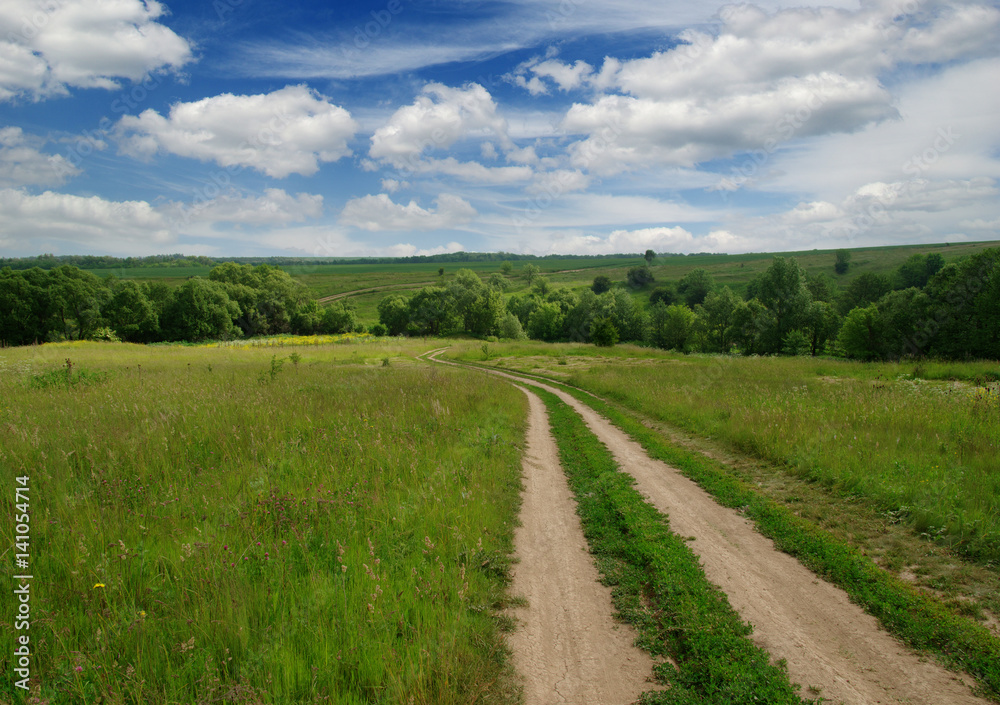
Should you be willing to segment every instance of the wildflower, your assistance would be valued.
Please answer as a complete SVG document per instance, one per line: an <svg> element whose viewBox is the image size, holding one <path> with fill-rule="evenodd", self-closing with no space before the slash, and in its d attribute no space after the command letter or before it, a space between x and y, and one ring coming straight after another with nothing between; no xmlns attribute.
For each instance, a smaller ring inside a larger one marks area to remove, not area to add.
<svg viewBox="0 0 1000 705"><path fill-rule="evenodd" d="M105 584L101 583L95 583L94 588L95 589L100 588L104 588L105 586Z"/></svg>
<svg viewBox="0 0 1000 705"><path fill-rule="evenodd" d="M81 672L83 671L83 667L79 665L78 664L75 668L76 672Z"/></svg>

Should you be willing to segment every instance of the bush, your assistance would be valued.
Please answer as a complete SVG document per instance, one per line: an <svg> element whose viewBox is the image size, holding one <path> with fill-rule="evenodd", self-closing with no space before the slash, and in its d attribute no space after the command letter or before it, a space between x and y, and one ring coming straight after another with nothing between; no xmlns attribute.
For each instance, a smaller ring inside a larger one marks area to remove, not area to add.
<svg viewBox="0 0 1000 705"><path fill-rule="evenodd" d="M388 335L388 328L384 324L380 323L376 323L371 325L368 329L368 331L371 335L381 337Z"/></svg>
<svg viewBox="0 0 1000 705"><path fill-rule="evenodd" d="M592 342L599 347L613 347L619 338L618 331L612 322L606 317L595 318L591 325L590 334Z"/></svg>
<svg viewBox="0 0 1000 705"><path fill-rule="evenodd" d="M599 275L594 278L591 289L595 294L601 294L611 289L613 282L607 275Z"/></svg>
<svg viewBox="0 0 1000 705"><path fill-rule="evenodd" d="M641 266L633 267L629 269L626 276L626 280L629 286L635 288L641 288L655 280L651 271L646 264Z"/></svg>

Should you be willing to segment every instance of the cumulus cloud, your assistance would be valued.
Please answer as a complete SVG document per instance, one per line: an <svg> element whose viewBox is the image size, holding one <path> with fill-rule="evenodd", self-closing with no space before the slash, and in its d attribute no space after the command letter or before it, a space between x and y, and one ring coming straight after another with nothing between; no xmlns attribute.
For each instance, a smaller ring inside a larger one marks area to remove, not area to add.
<svg viewBox="0 0 1000 705"><path fill-rule="evenodd" d="M503 145L509 145L506 121L498 115L496 105L488 91L479 84L471 83L459 88L451 88L438 83L430 83L425 86L413 104L399 108L384 126L377 129L372 137L369 153L372 158L385 160L399 167L404 167L420 156L425 150L442 149L449 147L459 140L472 135L487 135L495 137Z"/></svg>
<svg viewBox="0 0 1000 705"><path fill-rule="evenodd" d="M466 139L476 139L484 158L493 159L497 157L495 142L506 152L520 154L508 134L508 122L497 112L497 106L489 92L479 84L470 83L460 88L451 88L435 82L425 86L420 96L410 105L399 108L372 136L369 156L374 160L411 173L439 173L454 176L467 181L491 184L502 184L530 179L533 171L528 167L487 167L475 161L463 162L451 156L444 158L429 156L436 151L443 151ZM492 141L483 143L484 138Z"/></svg>
<svg viewBox="0 0 1000 705"><path fill-rule="evenodd" d="M166 118L150 108L137 116L124 116L116 127L121 152L135 157L148 159L160 151L205 161L213 161L224 167L249 167L275 178L283 178L294 173L308 176L318 172L320 162L332 162L352 153L346 144L358 128L348 111L330 103L327 98L303 85L286 87L268 94L246 95L223 94L193 102L173 104Z"/></svg>
<svg viewBox="0 0 1000 705"><path fill-rule="evenodd" d="M276 188L266 188L262 195L257 196L228 193L209 200L198 201L191 204L173 203L160 209L176 223L186 225L190 223L234 223L256 225L271 225L292 223L320 217L323 212L323 196L301 193L293 195Z"/></svg>
<svg viewBox="0 0 1000 705"><path fill-rule="evenodd" d="M899 117L892 95L881 82L882 75L905 62L966 59L997 50L995 40L1000 10L970 3L954 7L940 3L919 16L894 17L893 8L868 5L854 11L831 8L794 8L769 13L747 4L724 8L717 35L693 29L682 32L680 46L631 61L607 60L599 74L561 64L557 75L567 86L597 80L613 92L570 107L561 125L567 132L587 136L571 147L572 163L577 167L612 173L633 165L691 165L753 149L771 151L779 144L794 138L854 131L867 125Z"/></svg>
<svg viewBox="0 0 1000 705"><path fill-rule="evenodd" d="M0 101L24 96L37 100L67 93L70 87L108 89L118 88L120 78L138 80L157 69L176 71L194 59L191 44L157 21L166 13L166 8L155 0L75 0L71 2L55 2L51 0L5 0L0 11Z"/></svg>
<svg viewBox="0 0 1000 705"><path fill-rule="evenodd" d="M535 57L521 64L503 78L533 95L547 94L551 83L555 84L560 90L565 92L582 87L586 83L590 83L597 77L593 76L593 66L581 59L572 64L566 63L554 58L554 51L550 49L545 58Z"/></svg>
<svg viewBox="0 0 1000 705"><path fill-rule="evenodd" d="M85 252L99 251L125 253L162 251L173 239L166 217L144 201L111 201L96 197L83 197L47 191L36 196L19 189L1 189L0 194L0 240L6 241L11 247L15 244L26 252L48 251Z"/></svg>
<svg viewBox="0 0 1000 705"><path fill-rule="evenodd" d="M340 214L340 222L370 231L393 230L425 230L448 229L467 223L479 214L466 200L451 194L441 194L435 201L437 209L424 209L412 200L406 205L394 203L387 194L377 194L349 200Z"/></svg>
<svg viewBox="0 0 1000 705"><path fill-rule="evenodd" d="M44 154L37 149L44 144L44 140L25 135L19 127L0 128L0 187L35 185L49 186L63 184L68 177L78 175L81 171L61 155Z"/></svg>

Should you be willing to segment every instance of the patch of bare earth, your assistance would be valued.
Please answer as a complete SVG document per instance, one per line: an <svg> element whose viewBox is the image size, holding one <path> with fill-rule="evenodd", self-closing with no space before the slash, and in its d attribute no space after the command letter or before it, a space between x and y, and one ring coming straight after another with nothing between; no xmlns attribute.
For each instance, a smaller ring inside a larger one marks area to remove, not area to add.
<svg viewBox="0 0 1000 705"><path fill-rule="evenodd" d="M527 606L514 610L519 627L509 638L517 671L522 675L526 704L587 703L606 705L632 703L648 688L654 664L650 656L633 645L636 635L631 626L614 621L610 589L603 586L583 535L568 482L559 462L556 444L550 433L545 406L537 396L525 390L530 402L527 449L523 463L524 492L520 526L515 533L516 564L513 573L513 594L526 598Z"/></svg>

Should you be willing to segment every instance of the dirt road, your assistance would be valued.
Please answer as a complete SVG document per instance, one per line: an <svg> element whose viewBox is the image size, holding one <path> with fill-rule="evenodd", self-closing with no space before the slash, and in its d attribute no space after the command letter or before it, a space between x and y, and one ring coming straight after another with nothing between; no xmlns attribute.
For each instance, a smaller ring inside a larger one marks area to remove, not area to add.
<svg viewBox="0 0 1000 705"><path fill-rule="evenodd" d="M523 485L521 523L515 533L516 563L513 570L512 594L526 599L527 605L512 611L519 627L508 640L514 655L515 666L522 677L526 705L553 705L559 703L606 705L624 705L634 702L642 692L657 687L651 681L654 663L649 655L633 645L636 635L631 625L615 621L610 589L603 586L585 540L569 485L559 460L557 446L551 434L545 405L538 396L517 384L529 399L527 445L523 461ZM438 350L423 354L432 357Z"/></svg>
<svg viewBox="0 0 1000 705"><path fill-rule="evenodd" d="M915 654L881 628L875 619L850 602L842 590L825 582L788 555L779 551L736 511L722 507L694 483L666 464L649 458L642 448L594 411L562 391L538 381L495 372L519 384L532 385L554 393L581 414L591 431L610 449L619 465L636 479L637 487L658 510L669 516L672 530L679 535L694 537L690 547L701 558L707 577L725 592L734 608L754 627L754 640L776 659L786 659L791 680L802 685L804 697L823 697L832 702L925 705L989 703L971 695L971 680L953 673Z"/></svg>
<svg viewBox="0 0 1000 705"><path fill-rule="evenodd" d="M518 672L523 676L526 705L546 705L560 703L607 705L630 703L651 686L653 663L649 655L633 645L636 634L629 625L614 621L610 589L600 584L598 573L585 541L569 485L559 462L556 444L550 433L545 405L537 396L520 387L528 396L530 407L527 450L523 462L524 491L520 525L515 534L516 557L520 560L514 567L512 592L527 599L527 606L514 612L520 627L509 639Z"/></svg>

